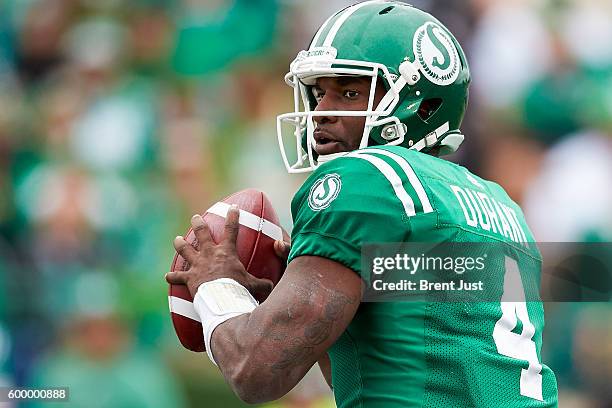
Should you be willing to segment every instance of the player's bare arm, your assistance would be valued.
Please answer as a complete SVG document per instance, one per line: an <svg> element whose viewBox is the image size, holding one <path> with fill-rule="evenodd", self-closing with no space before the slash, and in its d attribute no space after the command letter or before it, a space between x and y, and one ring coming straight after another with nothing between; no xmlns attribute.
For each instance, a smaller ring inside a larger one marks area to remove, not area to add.
<svg viewBox="0 0 612 408"><path fill-rule="evenodd" d="M323 353L318 362L319 367L324 378L329 387L333 388L332 382L331 363L329 355L327 353ZM282 259L286 262L288 258L290 251L291 246L290 239L285 231L283 231L284 237L284 241L276 241L274 245L274 250L278 257Z"/></svg>
<svg viewBox="0 0 612 408"><path fill-rule="evenodd" d="M276 399L287 393L326 352L350 323L359 306L361 295L361 280L353 271L340 264L324 258L304 256L295 259L288 266L284 276L265 302L248 314L244 314L226 321L214 330L210 343L214 357L224 376L239 397L250 404ZM194 297L200 284L222 277L233 279L253 292L264 291L271 286L269 282L250 276L236 257L235 244L238 226L238 211L230 210L227 218L224 242L218 245L212 243L207 226L199 215L193 218L192 223L200 244L200 251L195 249L181 238L175 239L175 248L192 266L187 272L172 272L167 275L167 282L175 284L186 284Z"/></svg>
<svg viewBox="0 0 612 408"><path fill-rule="evenodd" d="M318 361L318 364L325 380L331 389L332 387L333 389L332 380L331 365L331 361L329 355L325 352Z"/></svg>

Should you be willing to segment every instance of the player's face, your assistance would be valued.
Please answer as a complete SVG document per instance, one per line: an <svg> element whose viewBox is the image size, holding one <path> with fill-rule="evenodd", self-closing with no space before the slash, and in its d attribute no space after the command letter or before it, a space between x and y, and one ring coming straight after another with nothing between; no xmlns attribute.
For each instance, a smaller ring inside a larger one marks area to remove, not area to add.
<svg viewBox="0 0 612 408"><path fill-rule="evenodd" d="M323 77L318 79L312 89L313 94L318 103L314 111L367 110L371 83L371 77ZM365 124L365 117L331 116L314 116L315 125L314 136L316 144L313 149L320 155L324 155L355 150L359 148ZM381 80L377 82L373 107L376 107L386 92Z"/></svg>

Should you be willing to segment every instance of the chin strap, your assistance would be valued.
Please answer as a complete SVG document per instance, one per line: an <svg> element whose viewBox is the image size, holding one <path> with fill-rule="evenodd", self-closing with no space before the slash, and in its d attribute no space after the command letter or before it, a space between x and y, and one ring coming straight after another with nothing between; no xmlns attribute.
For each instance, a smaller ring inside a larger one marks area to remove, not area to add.
<svg viewBox="0 0 612 408"><path fill-rule="evenodd" d="M456 132L458 133L450 133L441 141L440 146L440 155L446 155L451 154L457 151L459 147L462 143L466 137L462 133Z"/></svg>
<svg viewBox="0 0 612 408"><path fill-rule="evenodd" d="M340 152L338 153L334 153L326 155L318 155L317 160L317 164L322 164L343 156L351 152Z"/></svg>
<svg viewBox="0 0 612 408"><path fill-rule="evenodd" d="M426 148L435 146L443 135L447 133L450 129L449 121L444 123L444 124L432 132L427 135L423 138L412 145L410 148L415 150L420 151Z"/></svg>
<svg viewBox="0 0 612 408"><path fill-rule="evenodd" d="M449 133L450 129L449 121L447 122L420 140L413 144L410 148L419 151L438 145L441 147L440 155L454 153L464 140L464 135L457 130Z"/></svg>

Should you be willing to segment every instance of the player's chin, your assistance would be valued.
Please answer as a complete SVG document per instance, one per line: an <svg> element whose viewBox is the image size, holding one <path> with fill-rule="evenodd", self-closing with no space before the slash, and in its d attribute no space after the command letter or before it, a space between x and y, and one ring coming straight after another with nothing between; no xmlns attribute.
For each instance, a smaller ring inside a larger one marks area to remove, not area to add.
<svg viewBox="0 0 612 408"><path fill-rule="evenodd" d="M328 155L338 153L347 152L350 150L343 142L335 141L329 141L325 143L317 143L314 147L314 151L319 155Z"/></svg>

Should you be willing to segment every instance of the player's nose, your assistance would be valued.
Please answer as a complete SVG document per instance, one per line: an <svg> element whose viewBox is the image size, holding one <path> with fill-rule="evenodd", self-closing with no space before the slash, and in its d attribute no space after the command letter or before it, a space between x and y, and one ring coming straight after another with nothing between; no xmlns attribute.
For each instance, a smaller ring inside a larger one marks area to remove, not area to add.
<svg viewBox="0 0 612 408"><path fill-rule="evenodd" d="M325 94L321 99L315 108L315 112L328 111L332 111L337 110L334 104L332 97ZM337 121L337 116L329 115L322 115L320 116L313 116L314 121L318 124L328 123L332 123Z"/></svg>

